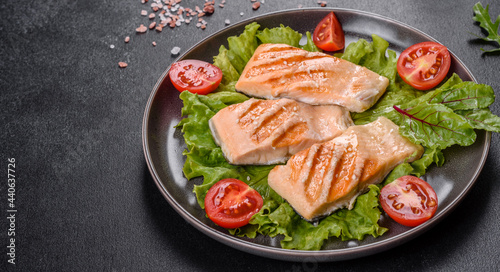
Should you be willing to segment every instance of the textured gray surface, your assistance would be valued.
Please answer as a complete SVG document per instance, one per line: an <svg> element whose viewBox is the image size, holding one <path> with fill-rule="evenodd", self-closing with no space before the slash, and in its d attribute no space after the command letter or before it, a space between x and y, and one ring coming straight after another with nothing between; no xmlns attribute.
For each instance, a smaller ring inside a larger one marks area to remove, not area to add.
<svg viewBox="0 0 500 272"><path fill-rule="evenodd" d="M162 73L174 61L169 50L178 45L183 52L203 38L223 28L226 18L232 22L273 11L299 7L318 7L317 1L306 0L290 1L265 1L257 11L252 10L250 1L226 0L225 8L216 7L214 15L204 18L209 24L204 31L192 24L136 36L135 28L150 21L140 15L140 10L149 8L138 0L110 1L86 1L5 1L0 4L0 80L1 160L5 174L8 158L16 158L17 181L16 267L7 263L7 176L0 179L0 246L4 257L0 257L0 270L15 269L22 271L96 271L234 271L236 266L241 270L276 271L365 271L401 271L410 269L414 271L499 271L500 227L498 223L500 195L499 177L500 151L498 134L494 134L488 159L481 175L469 194L453 213L431 230L418 238L389 251L356 260L332 263L297 263L278 261L247 254L228 247L204 235L185 222L168 204L155 186L145 163L141 143L141 124L145 105L152 88ZM484 55L478 48L490 46L476 40L471 33L482 34L472 19L472 7L477 1L440 1L437 5L424 0L402 1L347 1L327 1L327 6L363 10L386 16L417 28L442 42L463 61L479 82L491 85L497 93L500 89L499 55ZM482 2L490 5L490 14L495 18L500 12L500 5L495 1ZM183 0L182 5L186 7L202 6L204 2ZM117 61L126 61L130 65L125 69L118 69ZM490 108L500 116L498 102ZM124 36L131 36L131 43L123 43Z"/></svg>

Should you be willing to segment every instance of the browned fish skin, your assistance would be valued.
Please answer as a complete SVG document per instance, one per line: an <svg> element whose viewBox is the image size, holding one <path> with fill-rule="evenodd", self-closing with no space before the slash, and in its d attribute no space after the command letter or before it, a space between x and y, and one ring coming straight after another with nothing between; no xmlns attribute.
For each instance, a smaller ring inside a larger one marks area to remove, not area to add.
<svg viewBox="0 0 500 272"><path fill-rule="evenodd" d="M236 90L251 96L269 99L275 99L284 97L315 105L333 104L346 107L349 111L360 112L367 110L383 95L389 83L388 79L373 72L366 68L338 58L319 52L311 52L283 44L262 44L255 51L235 86Z"/></svg>
<svg viewBox="0 0 500 272"><path fill-rule="evenodd" d="M369 124L360 126L352 126L339 136L327 142L315 144L291 157L286 165L276 166L270 173L268 177L268 183L275 191L288 201L293 208L306 220L310 220L327 215L340 208L347 207L352 208L356 197L365 191L368 185L380 183L392 169L406 160L410 162L419 158L423 152L423 147L412 143L407 139L400 135L397 126L385 117L381 117L377 120Z"/></svg>
<svg viewBox="0 0 500 272"><path fill-rule="evenodd" d="M265 165L285 162L294 154L316 143L327 141L339 135L353 123L348 111L341 107L332 105L314 106L288 99L266 100L251 99L246 102L230 106L223 109L210 119L209 124L215 141L221 148L227 160L232 164L240 164L244 165L253 164Z"/></svg>

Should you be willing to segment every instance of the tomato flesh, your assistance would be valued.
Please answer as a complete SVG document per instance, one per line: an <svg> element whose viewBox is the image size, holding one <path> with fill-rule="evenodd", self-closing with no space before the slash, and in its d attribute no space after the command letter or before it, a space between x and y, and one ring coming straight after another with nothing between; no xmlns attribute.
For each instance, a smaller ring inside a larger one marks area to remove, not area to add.
<svg viewBox="0 0 500 272"><path fill-rule="evenodd" d="M263 204L263 200L260 194L255 190L251 188L245 183L237 179L230 179L223 179L212 186L207 193L204 203L207 215L213 222L222 227L227 228L237 228L248 224L253 215L260 211Z"/></svg>
<svg viewBox="0 0 500 272"><path fill-rule="evenodd" d="M450 68L451 62L450 54L447 48L440 44L433 42L423 42L411 46L402 52L398 59L397 66L398 73L405 82L411 86L419 90L428 90L438 85L446 76Z"/></svg>
<svg viewBox="0 0 500 272"><path fill-rule="evenodd" d="M326 16L324 17L316 27L313 36L313 41L317 47L323 50L328 51L337 51L343 49L345 44L345 37L344 32L340 23L333 12L331 12Z"/></svg>
<svg viewBox="0 0 500 272"><path fill-rule="evenodd" d="M217 67L207 62L196 60L182 60L171 65L169 76L174 87L181 92L186 90L198 94L207 94L215 90L219 85L222 79L222 71Z"/></svg>
<svg viewBox="0 0 500 272"><path fill-rule="evenodd" d="M403 176L390 183L383 187L379 196L382 208L395 221L403 225L411 227L417 226L429 220L436 212L438 205L437 196L433 188L426 182L421 179L414 176Z"/></svg>

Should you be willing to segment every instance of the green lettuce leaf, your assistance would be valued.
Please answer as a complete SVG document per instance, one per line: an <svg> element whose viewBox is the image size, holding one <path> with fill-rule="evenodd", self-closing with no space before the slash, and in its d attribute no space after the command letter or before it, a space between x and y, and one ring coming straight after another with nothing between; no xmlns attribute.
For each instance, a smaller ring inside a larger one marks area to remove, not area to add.
<svg viewBox="0 0 500 272"><path fill-rule="evenodd" d="M411 163L405 162L395 167L391 172L385 179L381 186L382 187L390 183L400 177L407 175L414 175L419 177L425 174L430 165L434 164L439 167L443 165L445 161L444 155L441 149L435 148L434 149L426 148L424 153L421 158Z"/></svg>
<svg viewBox="0 0 500 272"><path fill-rule="evenodd" d="M381 213L379 206L378 197L380 190L376 185L370 185L370 189L368 193L359 196L353 209L352 210L344 209L338 211L333 214L322 219L315 225L304 220L292 209L288 203L267 202L259 213L253 217L249 225L242 228L230 230L233 235L255 237L257 233L260 233L274 237L280 234L284 236L281 242L282 248L289 249L312 250L320 250L325 241L332 237L337 237L343 240L348 240L355 239L362 240L367 235L371 235L377 237L389 230L377 224Z"/></svg>
<svg viewBox="0 0 500 272"><path fill-rule="evenodd" d="M255 50L258 46L258 43L256 35L260 25L254 22L246 26L243 33L239 36L232 36L228 38L228 47L227 55L232 65L240 75L243 70L245 66L248 61L252 56Z"/></svg>
<svg viewBox="0 0 500 272"><path fill-rule="evenodd" d="M240 76L240 74L232 64L228 56L228 50L223 45L219 49L219 54L213 58L213 64L222 70L223 76L220 84L216 90L216 92L223 91L234 91L234 86Z"/></svg>
<svg viewBox="0 0 500 272"><path fill-rule="evenodd" d="M285 27L284 25L279 26L281 27L271 28L272 29L267 28L257 33L256 36L262 44L267 43L274 43L274 44L278 43L287 44L295 47L299 47L299 43L301 39L302 35L298 32L294 30L289 27Z"/></svg>
<svg viewBox="0 0 500 272"><path fill-rule="evenodd" d="M377 224L381 214L379 208L378 196L380 192L378 187L374 185L370 185L370 191L358 197L355 205L352 210L342 209L323 219L316 225L311 224L303 220L297 220L298 215L292 218L293 225L288 227L294 230L290 236L285 237L281 243L282 247L288 249L320 250L325 240L331 237L338 237L344 240L356 239L361 240L367 235L371 235L376 238L384 233L389 229L381 227Z"/></svg>
<svg viewBox="0 0 500 272"><path fill-rule="evenodd" d="M313 52L321 52L321 51L315 44L312 39L311 33L310 32L306 32L306 43L299 48L301 48L308 51Z"/></svg>

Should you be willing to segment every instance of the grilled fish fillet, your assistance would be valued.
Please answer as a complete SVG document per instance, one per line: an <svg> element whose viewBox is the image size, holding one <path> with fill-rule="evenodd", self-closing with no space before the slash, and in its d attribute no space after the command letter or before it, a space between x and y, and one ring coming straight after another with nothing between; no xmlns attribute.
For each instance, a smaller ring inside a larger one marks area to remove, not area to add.
<svg viewBox="0 0 500 272"><path fill-rule="evenodd" d="M368 125L352 126L339 136L327 142L313 145L309 148L298 153L290 158L286 165L280 165L273 168L268 177L268 184L280 195L304 218L310 221L329 214L338 209L346 207L352 210L356 197L364 192L369 185L380 183L392 169L406 160L410 162L421 157L423 150L422 146L414 144L399 134L397 125L385 117L381 117Z"/></svg>
<svg viewBox="0 0 500 272"><path fill-rule="evenodd" d="M286 162L292 155L316 143L327 141L339 135L353 123L348 111L341 107L332 105L314 106L288 99L270 100L260 100L252 98L242 103L229 106L221 110L208 121L214 140L221 148L229 163L245 165L253 164L258 165L266 165Z"/></svg>
<svg viewBox="0 0 500 272"><path fill-rule="evenodd" d="M262 44L257 48L252 57L248 62L235 86L236 90L251 96L269 99L274 99L284 97L315 105L331 104L343 106L353 112L363 112L375 104L385 91L389 83L388 79L366 68L338 58L319 52L311 52L283 44Z"/></svg>

